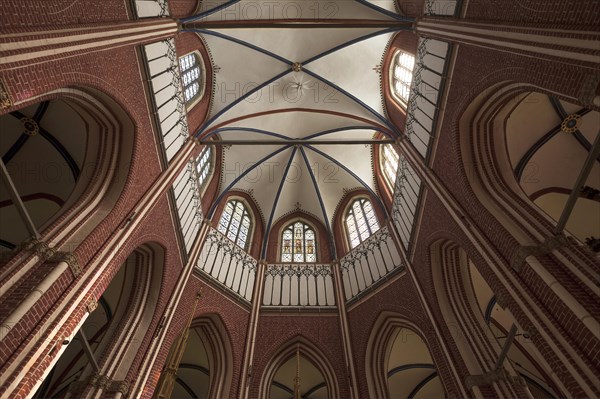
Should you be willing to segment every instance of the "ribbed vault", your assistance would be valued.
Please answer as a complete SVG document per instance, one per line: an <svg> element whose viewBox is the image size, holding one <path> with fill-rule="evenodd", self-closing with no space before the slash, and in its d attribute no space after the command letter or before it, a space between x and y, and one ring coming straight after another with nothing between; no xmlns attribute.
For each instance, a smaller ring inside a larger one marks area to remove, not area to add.
<svg viewBox="0 0 600 399"><path fill-rule="evenodd" d="M372 152L375 143L391 142L398 138L400 132L388 119L385 112L381 76L383 58L393 35L400 30L412 29L410 19L398 14L393 1L370 2L364 1L314 2L310 4L286 3L278 7L269 2L228 1L208 4L195 16L184 20L184 30L199 33L211 55L214 73L211 106L207 120L194 135L200 142L215 145L212 141L219 141L223 148L221 184L216 200L207 211L209 217L213 216L221 199L232 190L247 192L253 197L265 218L267 238L274 221L298 209L315 216L331 232L332 219L337 205L348 189L363 188L377 198L378 189L374 173ZM375 205L385 214L382 201ZM266 253L266 238L262 246L262 256Z"/></svg>

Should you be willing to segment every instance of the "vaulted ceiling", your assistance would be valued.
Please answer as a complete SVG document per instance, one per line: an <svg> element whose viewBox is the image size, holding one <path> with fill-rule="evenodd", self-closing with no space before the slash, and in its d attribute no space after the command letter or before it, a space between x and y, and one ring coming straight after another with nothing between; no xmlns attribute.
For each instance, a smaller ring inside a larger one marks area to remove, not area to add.
<svg viewBox="0 0 600 399"><path fill-rule="evenodd" d="M397 128L388 120L384 106L381 69L384 56L394 33L411 27L410 19L399 15L393 1L333 1L272 3L260 2L218 2L205 5L198 16L185 21L184 29L198 33L204 41L212 59L214 74L213 96L207 121L195 135L202 141L218 138L229 145L223 147L223 165L219 195L234 190L242 190L252 195L261 211L267 229L281 217L298 209L313 215L329 228L337 206L347 190L362 188L377 196L377 189L373 166L373 144L392 141L399 135ZM315 16L329 27L305 27L315 22ZM275 25L266 26L256 19L272 19ZM359 23L370 27L353 27Z"/></svg>

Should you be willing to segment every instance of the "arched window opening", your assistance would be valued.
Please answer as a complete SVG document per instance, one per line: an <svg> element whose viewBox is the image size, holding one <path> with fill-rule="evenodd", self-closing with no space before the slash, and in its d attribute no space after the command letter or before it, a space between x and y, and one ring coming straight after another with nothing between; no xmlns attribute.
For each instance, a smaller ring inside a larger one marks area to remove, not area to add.
<svg viewBox="0 0 600 399"><path fill-rule="evenodd" d="M415 57L408 53L401 51L397 51L391 64L390 78L391 91L395 100L405 107L407 105L409 98L415 61Z"/></svg>
<svg viewBox="0 0 600 399"><path fill-rule="evenodd" d="M202 80L202 76L199 57L196 53L191 53L184 56L179 59L179 64L181 75L181 80L184 97L187 106L188 105L201 95Z"/></svg>
<svg viewBox="0 0 600 399"><path fill-rule="evenodd" d="M242 201L238 200L232 200L228 201L222 214L220 222L217 229L228 238L240 247L245 250L247 249L248 237L251 230L251 221L249 213Z"/></svg>
<svg viewBox="0 0 600 399"><path fill-rule="evenodd" d="M202 189L207 181L210 172L212 167L212 151L211 146L206 146L201 153L196 162L196 169L199 189Z"/></svg>
<svg viewBox="0 0 600 399"><path fill-rule="evenodd" d="M283 230L281 244L281 262L288 263L294 262L307 263L311 263L316 262L316 239L314 230L310 226L302 222L298 221L289 225Z"/></svg>
<svg viewBox="0 0 600 399"><path fill-rule="evenodd" d="M386 144L380 147L380 168L383 172L386 181L390 189L393 191L395 183L397 172L399 165L399 155L393 145L389 144Z"/></svg>
<svg viewBox="0 0 600 399"><path fill-rule="evenodd" d="M367 239L375 232L379 230L380 227L371 203L367 198L359 198L353 202L348 211L345 220L350 247L354 248Z"/></svg>

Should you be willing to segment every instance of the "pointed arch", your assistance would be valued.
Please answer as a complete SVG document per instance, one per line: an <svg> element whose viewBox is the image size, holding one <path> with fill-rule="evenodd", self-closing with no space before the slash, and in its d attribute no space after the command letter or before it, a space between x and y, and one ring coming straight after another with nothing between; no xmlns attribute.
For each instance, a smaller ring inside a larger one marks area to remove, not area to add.
<svg viewBox="0 0 600 399"><path fill-rule="evenodd" d="M224 194L220 199L219 203L215 204L214 216L212 219L212 225L216 230L226 205L230 200L237 200L242 202L248 211L252 227L248 237L248 245L246 251L247 253L256 258L260 255L260 243L261 243L265 233L264 226L264 217L254 198L249 193L238 190L232 190Z"/></svg>
<svg viewBox="0 0 600 399"><path fill-rule="evenodd" d="M181 374L178 383L187 393L190 389L194 394L191 398L199 396L193 389L199 384L197 373L201 373L203 382L208 381L208 387L201 387L208 398L225 398L230 396L233 373L233 355L231 341L221 316L215 313L207 313L193 320L191 326L187 345L179 369L191 371Z"/></svg>
<svg viewBox="0 0 600 399"><path fill-rule="evenodd" d="M132 367L147 335L156 312L165 270L165 248L156 242L148 242L139 246L127 257L98 300L100 305L85 318L79 330L83 332L84 336L78 334L50 370L34 397L57 397L60 393L69 389L75 394L85 386L85 382L95 371L114 380L126 380L137 372ZM95 370L87 358L81 341L85 336L100 370Z"/></svg>
<svg viewBox="0 0 600 399"><path fill-rule="evenodd" d="M259 393L259 398L268 398L270 394L271 386L278 369L290 359L296 355L297 348L301 355L314 365L324 378L328 393L328 397L335 398L339 398L339 386L333 366L319 348L303 336L298 336L285 344L273 355L264 371L260 382Z"/></svg>
<svg viewBox="0 0 600 399"><path fill-rule="evenodd" d="M317 245L317 262L322 263L328 263L332 260L330 254L326 247L329 240L329 236L325 227L321 221L314 216L300 209L283 216L274 222L273 226L269 235L269 244L267 254L267 262L272 263L280 263L280 254L281 240L283 229L295 221L301 221L311 226L316 233Z"/></svg>
<svg viewBox="0 0 600 399"><path fill-rule="evenodd" d="M356 199L363 198L367 199L374 205L378 198L376 198L367 190L361 188L357 188L347 192L340 201L337 206L333 216L333 229L338 258L342 258L347 253L351 250L345 224L345 218L348 210L351 205ZM385 213L377 206L373 206L379 226L384 226L386 221Z"/></svg>
<svg viewBox="0 0 600 399"><path fill-rule="evenodd" d="M432 244L430 249L433 283L438 299L438 303L446 325L453 326L452 332L453 340L471 376L484 374L494 368L512 324L516 324L514 317L497 303L497 297L469 257L465 250L451 240L441 239ZM541 393L543 397L555 398L559 396L554 392L559 392L546 370L551 368L542 357L536 356L533 344L520 334L510 348L507 359L502 366L508 373L516 378L533 379L535 384L527 384L535 398ZM499 383L495 389L501 390L510 396L523 396L519 386ZM485 397L497 394L488 386L473 387L473 391Z"/></svg>
<svg viewBox="0 0 600 399"><path fill-rule="evenodd" d="M426 337L416 325L398 314L392 312L384 311L379 316L373 327L366 348L365 367L369 393L369 397L385 399L395 399L399 394L390 391L388 379L402 371L419 369L427 371L421 380L410 379L404 382L409 392L415 394L425 385L438 376L435 363L429 350L430 346L427 342ZM415 362L410 359L407 364L394 366L390 360L392 354L396 358L402 355L394 345L399 338L405 343L409 340L419 347L427 352L418 354L419 361ZM438 393L440 397L444 395L443 391Z"/></svg>
<svg viewBox="0 0 600 399"><path fill-rule="evenodd" d="M1 154L13 183L18 189L18 194L26 204L39 238L57 250L66 247L72 252L87 236L113 209L125 186L130 171L128 167L136 134L133 119L113 98L98 90L84 87L58 89L47 93L26 104L11 113L0 116L0 127L5 145ZM0 219L4 221L0 227L0 240L18 246L34 235L26 227L5 189L0 197ZM38 173L20 173L19 170L37 170ZM7 253L3 254L7 258L18 253ZM18 266L20 262L11 262L11 266ZM51 201L57 198L61 201Z"/></svg>

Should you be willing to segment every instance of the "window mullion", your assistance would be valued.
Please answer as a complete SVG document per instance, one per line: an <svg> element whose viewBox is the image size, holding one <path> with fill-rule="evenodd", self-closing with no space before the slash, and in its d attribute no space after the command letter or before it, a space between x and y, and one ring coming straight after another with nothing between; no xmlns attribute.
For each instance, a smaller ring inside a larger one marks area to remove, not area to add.
<svg viewBox="0 0 600 399"><path fill-rule="evenodd" d="M362 238L359 229L359 225L356 217L356 213L353 208L353 203L352 206L352 214L355 224L356 233L360 244L362 242ZM352 244L351 242L351 246L352 248Z"/></svg>
<svg viewBox="0 0 600 399"><path fill-rule="evenodd" d="M369 234L370 235L372 235L372 230L366 214L366 212L364 208L364 201L361 200L359 203L361 208L362 215L365 221Z"/></svg>

